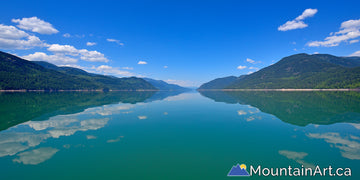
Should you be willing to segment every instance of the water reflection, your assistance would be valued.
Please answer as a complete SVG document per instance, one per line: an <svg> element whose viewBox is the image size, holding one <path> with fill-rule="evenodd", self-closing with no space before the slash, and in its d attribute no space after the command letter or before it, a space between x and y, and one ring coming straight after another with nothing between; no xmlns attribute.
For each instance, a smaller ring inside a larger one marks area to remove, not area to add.
<svg viewBox="0 0 360 180"><path fill-rule="evenodd" d="M341 155L346 158L354 160L360 160L360 142L359 144L360 137L352 135L348 137L343 137L338 133L332 132L328 132L330 133L309 133L306 135L310 138L318 139L322 139L324 140L332 146L336 148L340 149Z"/></svg>
<svg viewBox="0 0 360 180"><path fill-rule="evenodd" d="M0 94L0 103L2 116L0 120L2 131L0 133L0 157L11 156L17 155L12 162L34 165L41 163L52 157L60 149L49 147L36 147L50 138L59 139L60 137L71 136L78 132L82 132L101 129L107 125L113 115L122 114L128 114L132 112L131 109L135 108L135 104L141 102L149 102L174 95L178 95L181 93L170 93L158 94L155 98L148 100L156 92L126 92L104 93L88 92L90 93L12 93ZM119 136L113 139L108 139L106 143L113 143L121 140L124 136ZM97 139L97 136L87 134L86 139ZM138 119L146 119L148 116L140 115ZM66 144L63 148L69 148L70 144Z"/></svg>
<svg viewBox="0 0 360 180"><path fill-rule="evenodd" d="M124 103L135 104L139 102L143 102L155 94L152 90L148 92L111 92L107 93L97 92L77 92L43 93L0 93L0 130L3 130L18 124L31 120L45 120L52 116L64 114L72 114L80 112L87 108L116 103Z"/></svg>
<svg viewBox="0 0 360 180"><path fill-rule="evenodd" d="M322 140L329 144L330 148L335 148L339 150L342 157L351 160L360 160L360 139L359 135L360 125L360 92L234 92L212 91L202 91L200 94L217 102L224 102L230 104L239 104L249 107L238 110L237 114L242 117L247 121L251 121L262 118L255 115L260 112L274 115L282 121L293 125L300 126L299 132L304 134L310 141ZM301 152L285 150L279 150L279 154L306 167L314 167L313 163L303 160L309 154L305 152ZM312 124L314 126L306 126ZM300 143L302 141L296 140ZM304 145L306 146L307 142Z"/></svg>
<svg viewBox="0 0 360 180"><path fill-rule="evenodd" d="M234 92L212 91L201 91L200 93L204 96L212 99L217 102L223 102L233 104L240 103L238 104L250 105L257 108L262 112L274 115L284 122L300 126L305 126L309 124L316 124L323 125L344 122L360 123L360 93L356 92ZM239 115L243 115L251 112L238 111Z"/></svg>
<svg viewBox="0 0 360 180"><path fill-rule="evenodd" d="M58 149L49 147L42 147L44 148L40 148L29 151L23 152L17 155L19 156L13 160L13 162L22 163L26 165L27 164L36 165L45 161L51 158L55 153L59 151Z"/></svg>
<svg viewBox="0 0 360 180"><path fill-rule="evenodd" d="M309 154L305 152L300 152L284 150L281 150L280 149L279 154L282 155L291 160L293 160L300 164L300 165L304 165L305 168L315 168L315 165L312 164L305 161L304 158Z"/></svg>

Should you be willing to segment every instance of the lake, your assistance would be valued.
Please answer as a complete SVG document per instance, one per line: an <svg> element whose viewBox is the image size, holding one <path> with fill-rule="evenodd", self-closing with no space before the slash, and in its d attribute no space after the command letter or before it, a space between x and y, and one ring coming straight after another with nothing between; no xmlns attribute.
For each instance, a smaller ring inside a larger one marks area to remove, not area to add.
<svg viewBox="0 0 360 180"><path fill-rule="evenodd" d="M41 179L45 180L52 179L154 179L158 180L167 179L240 179L245 177L227 177L232 167L238 164L245 164L249 173L250 166L266 168L305 168L325 167L351 169L352 176L345 179L360 179L360 92L219 92L205 91L200 93L196 92L110 92L106 93L94 92L24 93L0 93L0 179L5 180ZM298 179L343 179L344 177L317 176L292 177ZM274 177L254 174L250 179L274 179ZM282 175L280 179L289 179Z"/></svg>

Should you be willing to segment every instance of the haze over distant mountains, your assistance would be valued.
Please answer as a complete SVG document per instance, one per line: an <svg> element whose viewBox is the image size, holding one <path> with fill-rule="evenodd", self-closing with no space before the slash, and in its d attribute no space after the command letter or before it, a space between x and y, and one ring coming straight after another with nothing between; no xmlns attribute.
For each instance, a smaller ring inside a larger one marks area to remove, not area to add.
<svg viewBox="0 0 360 180"><path fill-rule="evenodd" d="M143 78L143 79L151 84L155 87L160 90L167 91L185 91L190 90L189 88L185 88L178 85L173 84L169 84L164 81L161 80L157 80L149 78Z"/></svg>
<svg viewBox="0 0 360 180"><path fill-rule="evenodd" d="M360 88L360 57L341 57L325 54L318 54L310 55L301 53L303 54L297 54L283 58L278 62L249 75L245 75L238 77L232 76L215 79L200 86L198 90L221 89L280 89L284 88L293 89L325 89L332 88L336 89L341 88Z"/></svg>
<svg viewBox="0 0 360 180"><path fill-rule="evenodd" d="M71 67L59 67L50 63L42 61L28 61L10 54L0 51L0 90L183 90L187 89L177 85L169 84L163 81L159 81L147 78L147 80L140 78L134 77L118 78L113 76L109 76L90 73L80 69Z"/></svg>

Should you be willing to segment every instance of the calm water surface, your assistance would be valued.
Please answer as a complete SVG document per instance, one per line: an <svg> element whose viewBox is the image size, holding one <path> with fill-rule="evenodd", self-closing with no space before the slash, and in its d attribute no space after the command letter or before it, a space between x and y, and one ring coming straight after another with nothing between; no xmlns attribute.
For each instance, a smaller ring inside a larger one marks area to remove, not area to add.
<svg viewBox="0 0 360 180"><path fill-rule="evenodd" d="M345 179L360 179L360 94L355 92L204 92L189 92L185 93L171 92L123 92L119 93L0 93L0 180L8 180L39 179L43 180L56 179L158 179L240 179L245 177L227 177L227 174L236 163L266 167L299 167L303 166L308 167L349 167L352 171L352 176ZM344 177L297 177L293 179L344 179ZM271 177L264 177L252 176L251 179L274 179ZM290 177L279 177L284 180Z"/></svg>

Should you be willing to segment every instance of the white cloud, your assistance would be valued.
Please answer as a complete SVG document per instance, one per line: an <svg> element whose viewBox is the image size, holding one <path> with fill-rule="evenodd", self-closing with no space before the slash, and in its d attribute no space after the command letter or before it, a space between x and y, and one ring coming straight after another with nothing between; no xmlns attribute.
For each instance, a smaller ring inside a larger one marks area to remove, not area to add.
<svg viewBox="0 0 360 180"><path fill-rule="evenodd" d="M79 50L80 55L80 59L85 61L96 62L106 62L110 61L108 59L103 56L105 55L97 51L89 51L85 49L80 49L82 50Z"/></svg>
<svg viewBox="0 0 360 180"><path fill-rule="evenodd" d="M147 62L145 61L139 61L138 64L143 65L147 64Z"/></svg>
<svg viewBox="0 0 360 180"><path fill-rule="evenodd" d="M93 46L97 44L94 42L87 42L86 45L89 46Z"/></svg>
<svg viewBox="0 0 360 180"><path fill-rule="evenodd" d="M71 36L69 33L65 33L64 35L63 33L63 37L68 38L72 37Z"/></svg>
<svg viewBox="0 0 360 180"><path fill-rule="evenodd" d="M255 67L249 67L250 70L259 70L259 68Z"/></svg>
<svg viewBox="0 0 360 180"><path fill-rule="evenodd" d="M42 52L35 52L34 54L30 54L25 56L22 56L22 58L27 60L34 61L46 61L57 65L72 64L77 63L77 59L72 58L64 55L58 54L52 55L48 55Z"/></svg>
<svg viewBox="0 0 360 180"><path fill-rule="evenodd" d="M359 41L353 39L360 37L360 19L357 20L349 20L342 23L338 32L333 32L329 34L331 35L327 37L322 41L311 41L307 43L308 46L313 47L320 47L318 46L329 47L337 46L342 42L346 42L350 40L351 40L350 43L355 43Z"/></svg>
<svg viewBox="0 0 360 180"><path fill-rule="evenodd" d="M348 42L351 44L356 43L360 41L356 39L357 40L352 40Z"/></svg>
<svg viewBox="0 0 360 180"><path fill-rule="evenodd" d="M80 56L80 59L85 61L96 62L108 62L108 59L101 53L97 51L91 51L84 49L77 50L75 47L70 45L65 45L53 44L49 46L50 47L46 50L53 52L55 54L59 54L75 56Z"/></svg>
<svg viewBox="0 0 360 180"><path fill-rule="evenodd" d="M352 54L348 56L356 56L360 57L360 51L357 51Z"/></svg>
<svg viewBox="0 0 360 180"><path fill-rule="evenodd" d="M30 36L27 33L21 30L20 30L13 26L5 26L7 25L0 24L0 38L9 39L17 40L18 39L24 38Z"/></svg>
<svg viewBox="0 0 360 180"><path fill-rule="evenodd" d="M60 32L52 26L53 25L49 23L37 18L38 17L29 17L31 18L13 19L12 18L12 22L17 23L18 23L17 27L21 28L22 29L28 30L42 34L54 34Z"/></svg>
<svg viewBox="0 0 360 180"><path fill-rule="evenodd" d="M169 67L168 66L164 66L165 69Z"/></svg>
<svg viewBox="0 0 360 180"><path fill-rule="evenodd" d="M53 52L53 53L64 54L68 55L77 56L79 54L79 50L75 48L76 47L69 45L65 45L53 44L49 46L47 50Z"/></svg>
<svg viewBox="0 0 360 180"><path fill-rule="evenodd" d="M255 61L249 58L247 58L246 61L250 63L255 63Z"/></svg>
<svg viewBox="0 0 360 180"><path fill-rule="evenodd" d="M37 37L29 34L21 30L20 30L13 26L9 26L1 24L0 25L0 48L7 49L27 49L35 47L41 47L45 46L45 43L44 43Z"/></svg>
<svg viewBox="0 0 360 180"><path fill-rule="evenodd" d="M237 67L237 69L242 70L247 68L247 66L241 66L241 65Z"/></svg>
<svg viewBox="0 0 360 180"><path fill-rule="evenodd" d="M125 44L119 41L121 40L113 39L108 38L107 41L110 42L114 42L121 46L122 46L124 45Z"/></svg>
<svg viewBox="0 0 360 180"><path fill-rule="evenodd" d="M22 163L28 165L26 164L36 165L41 163L51 158L55 153L59 151L59 150L54 148L48 147L41 147L43 148L34 149L34 150L21 153L18 155L19 157L14 159L13 162Z"/></svg>
<svg viewBox="0 0 360 180"><path fill-rule="evenodd" d="M318 11L317 9L313 9L309 8L310 9L307 9L299 16L294 20L300 20L298 21L303 20L306 18L314 16L317 12Z"/></svg>
<svg viewBox="0 0 360 180"><path fill-rule="evenodd" d="M278 30L281 31L286 31L290 30L306 28L308 25L303 22L303 20L309 17L310 17L314 16L317 12L318 11L317 9L313 9L309 8L310 9L307 9L299 16L293 20L289 21L288 21L284 24L278 27Z"/></svg>
<svg viewBox="0 0 360 180"><path fill-rule="evenodd" d="M104 65L100 65L102 66L99 66L95 68L94 68L97 72L105 74L117 75L122 76L134 76L134 74L130 72L126 71L122 71L117 68L115 68L110 66Z"/></svg>

